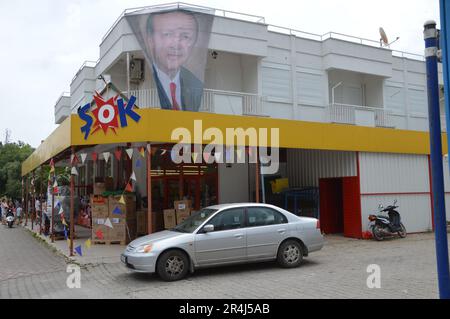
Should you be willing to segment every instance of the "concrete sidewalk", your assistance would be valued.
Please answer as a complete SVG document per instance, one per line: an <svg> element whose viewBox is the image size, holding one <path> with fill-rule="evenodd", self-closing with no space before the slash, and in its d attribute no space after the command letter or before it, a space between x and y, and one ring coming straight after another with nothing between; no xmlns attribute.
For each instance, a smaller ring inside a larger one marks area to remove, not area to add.
<svg viewBox="0 0 450 319"><path fill-rule="evenodd" d="M33 230L31 229L31 225L30 221L26 227L23 222L21 226L48 244L52 248L62 255L70 262L74 262L81 265L93 265L113 263L120 263L120 254L125 250L126 246L115 244L111 245L101 244L91 244L90 248L85 247L87 240L91 238L91 229L86 228L81 226L75 225L75 237L73 247L77 247L81 245L82 255L81 257L74 251L75 256L70 256L69 246L67 240L56 240L53 244L51 241L51 237L43 234L39 234L39 225L34 225Z"/></svg>

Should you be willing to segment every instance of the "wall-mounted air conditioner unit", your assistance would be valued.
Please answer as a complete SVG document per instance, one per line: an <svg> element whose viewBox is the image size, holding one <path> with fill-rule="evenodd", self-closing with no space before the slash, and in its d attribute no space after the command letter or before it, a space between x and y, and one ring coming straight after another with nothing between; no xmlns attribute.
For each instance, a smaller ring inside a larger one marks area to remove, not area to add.
<svg viewBox="0 0 450 319"><path fill-rule="evenodd" d="M130 62L130 81L140 81L144 80L144 60L142 59L132 59Z"/></svg>

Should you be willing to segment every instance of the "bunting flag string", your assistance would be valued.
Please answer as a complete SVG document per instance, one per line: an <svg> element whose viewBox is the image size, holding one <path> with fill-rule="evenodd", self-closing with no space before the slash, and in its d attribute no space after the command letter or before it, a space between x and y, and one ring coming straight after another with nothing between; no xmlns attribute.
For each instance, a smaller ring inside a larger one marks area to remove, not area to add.
<svg viewBox="0 0 450 319"><path fill-rule="evenodd" d="M74 249L76 253L80 256L82 256L82 249L81 245L78 246L74 248Z"/></svg>
<svg viewBox="0 0 450 319"><path fill-rule="evenodd" d="M135 163L136 167L136 168L140 168L142 165L141 160L138 158L136 161L136 165Z"/></svg>
<svg viewBox="0 0 450 319"><path fill-rule="evenodd" d="M78 172L76 167L74 167L76 166L72 167L71 171L71 175L78 175Z"/></svg>
<svg viewBox="0 0 450 319"><path fill-rule="evenodd" d="M140 147L139 150L140 155L143 157L145 157L145 148L144 147Z"/></svg>
<svg viewBox="0 0 450 319"><path fill-rule="evenodd" d="M113 226L109 218L107 218L104 225L112 229L113 229Z"/></svg>
<svg viewBox="0 0 450 319"><path fill-rule="evenodd" d="M128 154L129 159L132 159L134 150L133 148L130 148L126 150L127 156Z"/></svg>
<svg viewBox="0 0 450 319"><path fill-rule="evenodd" d="M122 151L121 149L117 149L114 153L117 160L120 161L122 156Z"/></svg>
<svg viewBox="0 0 450 319"><path fill-rule="evenodd" d="M79 162L78 158L76 154L71 154L71 164L73 165L77 165Z"/></svg>
<svg viewBox="0 0 450 319"><path fill-rule="evenodd" d="M134 191L133 190L132 185L129 181L126 186L125 191L130 192Z"/></svg>
<svg viewBox="0 0 450 319"><path fill-rule="evenodd" d="M82 162L82 164L84 164L87 157L87 153L81 153L80 155Z"/></svg>

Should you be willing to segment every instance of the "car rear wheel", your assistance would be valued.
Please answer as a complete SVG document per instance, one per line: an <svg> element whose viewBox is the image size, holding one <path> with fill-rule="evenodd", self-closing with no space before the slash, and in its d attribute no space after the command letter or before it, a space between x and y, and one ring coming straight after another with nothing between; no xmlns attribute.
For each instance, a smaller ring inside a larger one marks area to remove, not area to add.
<svg viewBox="0 0 450 319"><path fill-rule="evenodd" d="M168 281L174 281L179 280L185 277L189 270L189 262L186 254L180 251L176 250L171 250L164 253L159 259L157 263L157 273L163 280Z"/></svg>
<svg viewBox="0 0 450 319"><path fill-rule="evenodd" d="M293 240L288 240L280 245L277 256L277 261L281 267L286 268L293 268L298 266L302 263L303 259L303 251L301 245L297 241Z"/></svg>

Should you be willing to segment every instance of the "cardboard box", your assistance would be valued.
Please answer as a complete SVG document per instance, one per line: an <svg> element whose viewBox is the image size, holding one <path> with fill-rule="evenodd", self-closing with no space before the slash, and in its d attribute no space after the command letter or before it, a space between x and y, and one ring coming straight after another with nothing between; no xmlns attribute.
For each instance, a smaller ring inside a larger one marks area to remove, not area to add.
<svg viewBox="0 0 450 319"><path fill-rule="evenodd" d="M174 207L176 211L190 211L192 206L192 201L190 200L180 200L178 201L174 201Z"/></svg>
<svg viewBox="0 0 450 319"><path fill-rule="evenodd" d="M105 241L109 240L110 236L110 231L109 233L110 228L104 225L105 219L93 219L92 224L92 240ZM99 232L100 230L103 235L103 237L99 237L98 230Z"/></svg>
<svg viewBox="0 0 450 319"><path fill-rule="evenodd" d="M132 220L136 219L136 204L134 195L124 195L125 205L119 202L121 197L122 196L109 196L108 198L109 212L109 216L115 218L125 218L128 220Z"/></svg>
<svg viewBox="0 0 450 319"><path fill-rule="evenodd" d="M126 225L124 224L117 224L112 226L114 227L111 229L109 229L109 240L112 241L127 241L127 232Z"/></svg>
<svg viewBox="0 0 450 319"><path fill-rule="evenodd" d="M176 215L175 210L171 209L169 209L163 211L164 217L164 227L165 229L169 229L175 227L176 225Z"/></svg>
<svg viewBox="0 0 450 319"><path fill-rule="evenodd" d="M176 219L177 225L184 221L185 220L190 216L190 212L182 211L177 211L176 214Z"/></svg>
<svg viewBox="0 0 450 319"><path fill-rule="evenodd" d="M102 195L106 190L105 183L94 183L93 190L93 194L96 195Z"/></svg>
<svg viewBox="0 0 450 319"><path fill-rule="evenodd" d="M90 197L90 202L92 217L95 218L104 218L108 217L109 214L108 199L107 197L97 196L95 195Z"/></svg>

